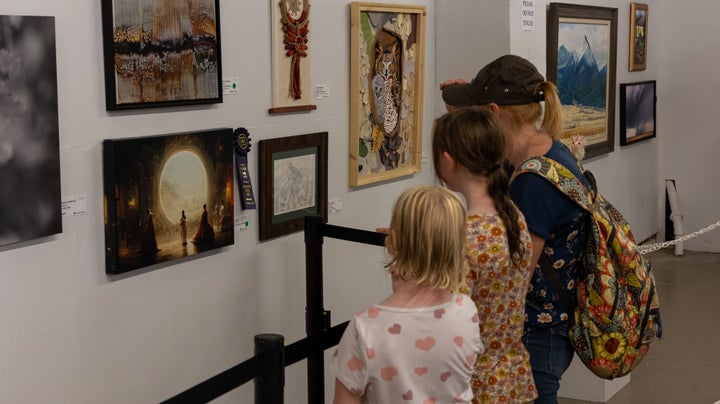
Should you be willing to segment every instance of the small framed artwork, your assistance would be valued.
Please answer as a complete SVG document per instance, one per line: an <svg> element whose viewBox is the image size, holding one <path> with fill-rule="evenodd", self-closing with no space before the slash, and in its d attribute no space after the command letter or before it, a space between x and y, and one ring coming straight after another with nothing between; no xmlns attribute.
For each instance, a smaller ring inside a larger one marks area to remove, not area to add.
<svg viewBox="0 0 720 404"><path fill-rule="evenodd" d="M222 87L219 0L171 1L101 0L106 102L106 110L114 110L222 102Z"/></svg>
<svg viewBox="0 0 720 404"><path fill-rule="evenodd" d="M557 3L549 3L547 30L547 79L556 84L562 106L563 124L561 139L570 146L571 140L574 136L582 136L586 149L585 159L601 155L614 151L615 105L617 37L617 26L618 10L613 8Z"/></svg>
<svg viewBox="0 0 720 404"><path fill-rule="evenodd" d="M656 137L656 80L631 83L626 83L620 84L620 145L627 145Z"/></svg>
<svg viewBox="0 0 720 404"><path fill-rule="evenodd" d="M351 95L349 158L349 186L357 187L413 174L421 171L422 130L425 34L426 7L352 2L351 10Z"/></svg>
<svg viewBox="0 0 720 404"><path fill-rule="evenodd" d="M629 71L640 71L646 69L647 55L648 12L648 5L640 3L631 3L630 22L629 57Z"/></svg>
<svg viewBox="0 0 720 404"><path fill-rule="evenodd" d="M103 140L103 160L106 273L117 274L217 249L234 243L234 199L233 130L228 128L137 138Z"/></svg>
<svg viewBox="0 0 720 404"><path fill-rule="evenodd" d="M311 0L278 0L270 2L272 10L272 81L272 98L273 106L268 110L269 114L289 113L311 111L318 108L312 102L311 64L310 29L310 20Z"/></svg>
<svg viewBox="0 0 720 404"><path fill-rule="evenodd" d="M303 230L305 215L322 215L327 222L328 132L314 133L259 141L259 239L263 241Z"/></svg>

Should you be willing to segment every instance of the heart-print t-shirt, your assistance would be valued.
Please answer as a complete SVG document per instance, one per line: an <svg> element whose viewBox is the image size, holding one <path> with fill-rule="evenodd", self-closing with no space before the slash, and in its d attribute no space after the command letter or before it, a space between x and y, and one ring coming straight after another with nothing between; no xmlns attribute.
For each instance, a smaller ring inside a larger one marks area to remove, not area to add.
<svg viewBox="0 0 720 404"><path fill-rule="evenodd" d="M400 308L376 305L356 314L350 322L334 354L331 367L337 378L352 392L362 395L364 403L437 403L470 402L473 397L470 380L477 355L484 350L479 333L477 308L467 295L456 294L445 304L423 308Z"/></svg>

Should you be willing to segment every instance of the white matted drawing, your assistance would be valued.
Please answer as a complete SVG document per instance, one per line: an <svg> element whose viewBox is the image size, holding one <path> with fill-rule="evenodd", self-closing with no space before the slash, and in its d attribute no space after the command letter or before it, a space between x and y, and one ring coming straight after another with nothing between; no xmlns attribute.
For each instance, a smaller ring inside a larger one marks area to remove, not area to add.
<svg viewBox="0 0 720 404"><path fill-rule="evenodd" d="M277 215L311 207L316 204L315 191L316 188L315 179L316 157L314 153L306 155L278 160L274 161L274 182L277 186L274 196L274 214Z"/></svg>

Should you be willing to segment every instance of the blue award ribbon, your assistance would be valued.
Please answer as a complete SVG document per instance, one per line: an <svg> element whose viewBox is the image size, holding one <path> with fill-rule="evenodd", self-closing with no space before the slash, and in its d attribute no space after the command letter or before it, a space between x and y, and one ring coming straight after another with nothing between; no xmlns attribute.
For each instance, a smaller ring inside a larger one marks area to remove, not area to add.
<svg viewBox="0 0 720 404"><path fill-rule="evenodd" d="M249 132L244 128L239 128L234 131L234 145L236 153L236 166L239 185L239 191L241 199L241 204L242 210L256 209L256 205L253 193L247 160L247 154L251 148Z"/></svg>

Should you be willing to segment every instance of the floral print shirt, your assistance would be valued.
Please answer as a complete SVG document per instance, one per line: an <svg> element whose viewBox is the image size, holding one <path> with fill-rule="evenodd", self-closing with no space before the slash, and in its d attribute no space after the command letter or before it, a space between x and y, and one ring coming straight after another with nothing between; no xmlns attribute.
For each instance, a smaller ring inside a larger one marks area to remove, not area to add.
<svg viewBox="0 0 720 404"><path fill-rule="evenodd" d="M548 256L573 306L569 309L565 307L538 265L534 270L526 301L526 328L549 326L568 319L568 312L572 312L577 302L575 288L580 262L580 255L584 248L586 240L588 218L587 213L546 179L537 174L528 173L516 176L510 185L510 196L526 217L529 230L545 240L543 252ZM584 179L574 159L566 147L556 140L552 148L544 155L566 166L577 178Z"/></svg>
<svg viewBox="0 0 720 404"><path fill-rule="evenodd" d="M532 246L529 233L523 215L518 211L520 218L521 238L525 251L518 265L514 265L510 259L505 225L497 214L472 215L467 220L467 234L465 264L467 272L465 293L469 294L477 306L480 319L480 334L485 350L477 359L472 380L474 396L473 403L513 403L530 401L537 397L529 360L529 354L522 341L525 300L530 274L529 262L532 254Z"/></svg>

